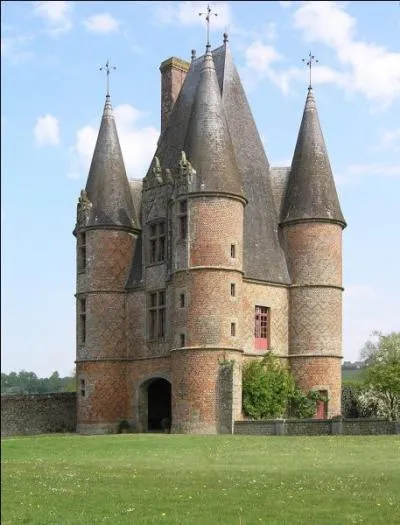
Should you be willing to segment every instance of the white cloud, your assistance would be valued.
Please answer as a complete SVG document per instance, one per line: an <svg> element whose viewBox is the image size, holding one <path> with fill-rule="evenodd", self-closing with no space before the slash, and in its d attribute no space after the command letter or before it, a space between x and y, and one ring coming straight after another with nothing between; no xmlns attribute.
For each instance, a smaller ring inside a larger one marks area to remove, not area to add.
<svg viewBox="0 0 400 525"><path fill-rule="evenodd" d="M119 23L111 14L107 13L103 13L101 14L97 14L90 17L83 22L88 31L96 33L105 34L119 30Z"/></svg>
<svg viewBox="0 0 400 525"><path fill-rule="evenodd" d="M400 178L400 164L385 162L372 162L374 163L364 164L363 163L350 165L336 175L335 178L339 184L346 184L358 182L362 178L367 176L395 178Z"/></svg>
<svg viewBox="0 0 400 525"><path fill-rule="evenodd" d="M277 52L273 46L263 44L259 41L255 41L246 48L245 52L246 66L254 71L262 74L266 73L270 70L271 64L281 59L281 55Z"/></svg>
<svg viewBox="0 0 400 525"><path fill-rule="evenodd" d="M199 13L206 12L205 3L200 1L187 1L185 2L162 2L157 8L155 13L157 22L163 24L170 24L188 26L197 25L201 25L205 26L204 16L199 16ZM231 7L228 2L215 2L210 5L212 10L211 17L210 30L226 30L232 24L232 12ZM212 15L213 11L217 16Z"/></svg>
<svg viewBox="0 0 400 525"><path fill-rule="evenodd" d="M34 130L34 134L35 140L37 145L41 146L54 145L58 145L60 141L59 136L59 124L58 120L53 116L48 114L43 117L38 117Z"/></svg>
<svg viewBox="0 0 400 525"><path fill-rule="evenodd" d="M302 31L304 39L308 42L323 43L334 51L338 60L347 71L339 76L341 86L349 91L361 93L368 99L379 103L381 108L388 107L400 94L400 53L390 52L383 47L371 42L362 41L356 37L356 19L347 13L342 6L330 1L322 2L317 1L313 2L305 2L294 12L294 23L296 28ZM333 76L332 81L337 83L338 76ZM315 67L316 72L320 67Z"/></svg>
<svg viewBox="0 0 400 525"><path fill-rule="evenodd" d="M72 9L72 3L65 1L37 1L33 2L35 14L45 20L49 28L48 30L49 34L56 36L62 33L68 32L72 27L71 15Z"/></svg>
<svg viewBox="0 0 400 525"><path fill-rule="evenodd" d="M2 57L10 60L14 64L18 64L33 57L33 53L29 47L33 40L33 37L24 35L17 35L15 36L6 36L1 39L1 53Z"/></svg>
<svg viewBox="0 0 400 525"><path fill-rule="evenodd" d="M400 128L390 130L385 130L381 132L379 149L387 150L393 152L400 152Z"/></svg>
<svg viewBox="0 0 400 525"><path fill-rule="evenodd" d="M140 179L145 176L156 148L157 141L159 137L159 130L152 126L139 127L138 122L144 115L141 111L128 104L123 104L116 107L114 111L119 138L127 174L129 178ZM82 173L86 176L89 169L97 137L98 131L99 130L90 125L86 125L77 131L75 144L72 150L73 159L71 169L68 178L78 178L78 173Z"/></svg>

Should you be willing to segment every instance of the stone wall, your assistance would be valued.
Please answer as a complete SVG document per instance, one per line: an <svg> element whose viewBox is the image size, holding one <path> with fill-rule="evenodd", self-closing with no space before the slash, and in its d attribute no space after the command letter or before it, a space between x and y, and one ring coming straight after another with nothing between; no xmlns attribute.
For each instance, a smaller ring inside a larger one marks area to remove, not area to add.
<svg viewBox="0 0 400 525"><path fill-rule="evenodd" d="M295 419L291 420L276 420L254 421L236 421L234 425L234 434L249 435L305 435L309 436L314 435L367 435L390 434L400 434L400 423L391 421L375 419L346 419L340 420Z"/></svg>
<svg viewBox="0 0 400 525"><path fill-rule="evenodd" d="M16 435L28 435L55 432L74 432L76 429L76 393L58 393L23 395L1 395L1 437Z"/></svg>

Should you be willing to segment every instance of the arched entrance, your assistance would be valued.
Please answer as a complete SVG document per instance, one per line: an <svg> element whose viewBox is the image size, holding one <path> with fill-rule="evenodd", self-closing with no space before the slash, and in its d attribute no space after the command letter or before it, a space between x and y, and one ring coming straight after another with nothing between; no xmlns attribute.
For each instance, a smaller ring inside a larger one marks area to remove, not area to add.
<svg viewBox="0 0 400 525"><path fill-rule="evenodd" d="M140 404L139 408L140 414L140 430L143 432L165 432L170 428L171 420L171 385L169 381L163 378L157 377L146 381L141 385L140 392Z"/></svg>

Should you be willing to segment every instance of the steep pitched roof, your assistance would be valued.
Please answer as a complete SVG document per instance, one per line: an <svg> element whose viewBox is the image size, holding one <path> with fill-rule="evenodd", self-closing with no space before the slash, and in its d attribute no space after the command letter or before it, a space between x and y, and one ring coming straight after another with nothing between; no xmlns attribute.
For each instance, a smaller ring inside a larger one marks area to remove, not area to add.
<svg viewBox="0 0 400 525"><path fill-rule="evenodd" d="M131 193L126 173L109 95L107 95L97 140L89 172L86 188L87 195L92 204L89 226L99 225L104 226L121 226L130 228L138 226L134 224L135 214L133 206Z"/></svg>
<svg viewBox="0 0 400 525"><path fill-rule="evenodd" d="M227 45L223 45L212 52L216 72L229 133L233 147L233 151L243 184L243 192L248 201L244 211L244 270L246 278L286 284L290 282L285 258L279 242L278 233L278 223L272 191L269 169L269 164L238 74ZM191 62L190 69L170 115L167 125L160 137L156 153L162 167L172 169L177 165L184 147L190 118L204 58L200 57Z"/></svg>
<svg viewBox="0 0 400 525"><path fill-rule="evenodd" d="M189 121L183 149L196 171L196 184L195 191L215 191L243 195L242 181L237 166L223 108L220 91L210 47L208 46L204 56L197 88Z"/></svg>
<svg viewBox="0 0 400 525"><path fill-rule="evenodd" d="M340 206L329 160L318 116L313 90L309 88L291 167L287 189L282 212L282 223L301 220L314 220L319 219L340 223L344 228L346 224Z"/></svg>

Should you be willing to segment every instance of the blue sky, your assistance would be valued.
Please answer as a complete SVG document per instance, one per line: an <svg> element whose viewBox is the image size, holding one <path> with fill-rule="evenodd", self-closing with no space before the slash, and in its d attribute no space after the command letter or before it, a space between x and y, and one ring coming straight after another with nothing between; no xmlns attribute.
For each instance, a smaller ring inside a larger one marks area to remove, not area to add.
<svg viewBox="0 0 400 525"><path fill-rule="evenodd" d="M75 240L72 234L79 191L84 187L105 98L105 75L98 70L108 59L118 67L111 77L111 95L129 178L143 178L154 152L160 126L160 63L172 55L189 60L192 47L201 55L205 44L205 24L197 13L206 9L204 2L12 2L1 2L1 43L2 315L2 372L33 370L41 377L58 370L63 376L73 371L75 354ZM400 235L399 231L400 161L400 7L398 2L236 2L211 2L218 16L212 18L211 41L214 48L222 44L223 32L228 31L230 45L271 165L290 165L307 91L308 73L301 60L311 51L319 61L312 74L319 114L343 210L348 226L344 233L344 279L343 348L345 360L357 360L361 348L373 330L390 331L400 329Z"/></svg>

